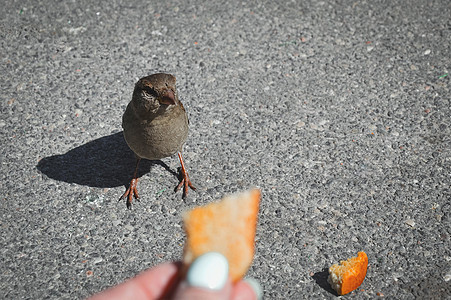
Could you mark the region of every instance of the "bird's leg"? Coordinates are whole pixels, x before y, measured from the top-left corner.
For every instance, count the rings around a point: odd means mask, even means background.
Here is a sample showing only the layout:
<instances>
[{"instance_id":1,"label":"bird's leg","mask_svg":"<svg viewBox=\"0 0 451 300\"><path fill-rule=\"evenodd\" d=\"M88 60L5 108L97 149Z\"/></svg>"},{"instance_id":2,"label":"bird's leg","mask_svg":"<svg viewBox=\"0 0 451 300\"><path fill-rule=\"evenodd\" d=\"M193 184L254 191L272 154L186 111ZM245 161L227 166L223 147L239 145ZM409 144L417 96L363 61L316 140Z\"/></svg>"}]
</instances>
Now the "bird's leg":
<instances>
[{"instance_id":1,"label":"bird's leg","mask_svg":"<svg viewBox=\"0 0 451 300\"><path fill-rule=\"evenodd\" d=\"M132 201L134 196L137 200L139 197L137 189L138 177L137 179L138 169L141 158L137 157L136 167L134 173L133 177L128 188L125 192L121 197L120 200L127 198L127 203L126 201L127 208L131 209Z\"/></svg>"},{"instance_id":2,"label":"bird's leg","mask_svg":"<svg viewBox=\"0 0 451 300\"><path fill-rule=\"evenodd\" d=\"M192 184L190 180L184 164L181 152L178 152L178 156L180 160L181 166L181 180L175 190L178 191L182 186L183 185L184 186L183 193L183 197L187 197L186 196L188 193L188 187L189 187L194 190L196 190L196 189Z\"/></svg>"}]
</instances>

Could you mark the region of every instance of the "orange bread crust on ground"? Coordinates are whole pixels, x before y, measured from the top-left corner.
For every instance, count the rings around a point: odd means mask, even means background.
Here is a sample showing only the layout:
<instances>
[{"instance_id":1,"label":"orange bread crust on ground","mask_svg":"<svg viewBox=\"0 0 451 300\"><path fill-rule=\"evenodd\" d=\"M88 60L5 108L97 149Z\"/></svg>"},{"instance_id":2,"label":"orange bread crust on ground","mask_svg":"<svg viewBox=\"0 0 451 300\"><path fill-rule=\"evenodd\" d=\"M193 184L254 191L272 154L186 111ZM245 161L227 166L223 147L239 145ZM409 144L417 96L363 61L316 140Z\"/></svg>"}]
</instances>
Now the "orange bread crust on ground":
<instances>
[{"instance_id":1,"label":"orange bread crust on ground","mask_svg":"<svg viewBox=\"0 0 451 300\"><path fill-rule=\"evenodd\" d=\"M344 295L358 288L363 282L367 272L368 260L366 253L362 251L363 252L359 252L357 257L352 257L345 261L341 261L340 265L336 264L332 265L329 269L329 273L328 282L331 284L332 288L336 290L339 295Z\"/></svg>"},{"instance_id":2,"label":"orange bread crust on ground","mask_svg":"<svg viewBox=\"0 0 451 300\"><path fill-rule=\"evenodd\" d=\"M252 262L254 254L254 247L259 205L261 194L260 189L254 189L247 192L235 194L224 197L221 201L208 204L204 206L197 207L183 214L184 227L187 235L184 252L183 260L184 266L189 266L196 258L205 253L213 251L223 254L227 259L229 263L229 274L233 282L240 280L246 273Z\"/></svg>"}]
</instances>

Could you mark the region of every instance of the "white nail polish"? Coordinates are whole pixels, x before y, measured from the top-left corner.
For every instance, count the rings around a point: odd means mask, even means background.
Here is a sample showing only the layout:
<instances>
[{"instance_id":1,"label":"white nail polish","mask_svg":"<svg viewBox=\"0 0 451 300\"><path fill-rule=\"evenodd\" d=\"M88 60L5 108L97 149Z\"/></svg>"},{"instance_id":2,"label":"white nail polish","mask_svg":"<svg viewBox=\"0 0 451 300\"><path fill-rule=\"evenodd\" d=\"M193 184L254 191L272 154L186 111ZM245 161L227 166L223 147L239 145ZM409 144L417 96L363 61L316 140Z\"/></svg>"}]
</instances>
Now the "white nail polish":
<instances>
[{"instance_id":1,"label":"white nail polish","mask_svg":"<svg viewBox=\"0 0 451 300\"><path fill-rule=\"evenodd\" d=\"M188 271L187 276L187 281L190 286L205 288L213 290L219 290L223 288L227 280L228 276L228 268L229 268L227 259L221 254L216 252L209 252L197 258L191 265Z\"/></svg>"},{"instance_id":2,"label":"white nail polish","mask_svg":"<svg viewBox=\"0 0 451 300\"><path fill-rule=\"evenodd\" d=\"M247 278L245 278L244 281L249 284L255 293L256 295L257 300L261 300L263 297L263 290L260 284L256 279L249 277Z\"/></svg>"}]
</instances>

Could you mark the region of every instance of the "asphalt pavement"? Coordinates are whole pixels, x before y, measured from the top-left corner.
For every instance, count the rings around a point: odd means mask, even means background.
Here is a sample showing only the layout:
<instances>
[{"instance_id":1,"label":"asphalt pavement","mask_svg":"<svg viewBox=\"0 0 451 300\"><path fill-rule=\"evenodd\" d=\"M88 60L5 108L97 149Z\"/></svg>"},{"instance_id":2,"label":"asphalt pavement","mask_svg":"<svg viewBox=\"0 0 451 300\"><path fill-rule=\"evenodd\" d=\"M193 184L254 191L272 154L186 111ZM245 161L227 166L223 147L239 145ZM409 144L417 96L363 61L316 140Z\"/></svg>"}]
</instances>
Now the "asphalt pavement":
<instances>
[{"instance_id":1,"label":"asphalt pavement","mask_svg":"<svg viewBox=\"0 0 451 300\"><path fill-rule=\"evenodd\" d=\"M424 1L179 1L6 1L0 12L1 106L0 299L83 299L163 262L180 260L185 239L180 215L184 210L219 199L224 195L258 186L262 190L255 258L247 276L255 277L263 286L265 299L333 299L338 297L326 282L328 266L365 251L369 258L368 274L361 287L343 298L362 299L451 299L451 74L451 4L450 0ZM179 96L189 114L190 130L183 154L192 181L198 188L185 199L173 190L178 183L177 173L179 165L177 156L141 164L138 188L142 199L128 211L124 201L118 201L133 174L134 156L122 137L121 118L138 78L157 72L169 72L177 77Z\"/></svg>"}]
</instances>

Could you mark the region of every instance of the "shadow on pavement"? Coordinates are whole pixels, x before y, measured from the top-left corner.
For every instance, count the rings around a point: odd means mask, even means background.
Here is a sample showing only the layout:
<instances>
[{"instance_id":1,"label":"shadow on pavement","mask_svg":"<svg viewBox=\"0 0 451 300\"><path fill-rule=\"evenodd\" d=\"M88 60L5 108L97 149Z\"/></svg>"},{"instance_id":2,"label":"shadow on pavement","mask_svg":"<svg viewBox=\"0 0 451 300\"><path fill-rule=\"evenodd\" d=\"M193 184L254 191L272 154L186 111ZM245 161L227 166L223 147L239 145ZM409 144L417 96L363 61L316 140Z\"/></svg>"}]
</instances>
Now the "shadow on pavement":
<instances>
[{"instance_id":1,"label":"shadow on pavement","mask_svg":"<svg viewBox=\"0 0 451 300\"><path fill-rule=\"evenodd\" d=\"M114 134L97 139L75 148L62 155L56 155L44 158L40 160L37 166L38 170L50 178L60 181L94 187L108 188L120 186L128 186L132 177L136 163L134 154L130 149L126 143L122 131ZM177 173L170 169L166 164L161 161L140 160L139 177L149 172L152 165L159 164L174 175L178 177Z\"/></svg>"},{"instance_id":2,"label":"shadow on pavement","mask_svg":"<svg viewBox=\"0 0 451 300\"><path fill-rule=\"evenodd\" d=\"M335 296L339 296L338 295L335 290L334 291L328 282L327 283L328 274L329 276L328 268L324 268L321 272L317 272L312 276L313 278L319 286L328 292Z\"/></svg>"}]
</instances>

